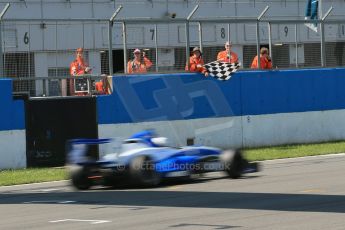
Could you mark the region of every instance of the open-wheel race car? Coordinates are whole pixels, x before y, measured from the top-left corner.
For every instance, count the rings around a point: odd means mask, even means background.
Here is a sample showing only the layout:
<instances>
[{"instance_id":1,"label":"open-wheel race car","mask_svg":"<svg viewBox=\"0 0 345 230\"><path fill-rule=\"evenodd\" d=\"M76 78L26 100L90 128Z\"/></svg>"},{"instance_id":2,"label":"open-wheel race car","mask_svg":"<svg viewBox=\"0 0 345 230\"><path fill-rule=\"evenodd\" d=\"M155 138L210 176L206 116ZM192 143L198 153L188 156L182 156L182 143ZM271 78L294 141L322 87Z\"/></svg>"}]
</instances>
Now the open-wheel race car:
<instances>
[{"instance_id":1,"label":"open-wheel race car","mask_svg":"<svg viewBox=\"0 0 345 230\"><path fill-rule=\"evenodd\" d=\"M259 167L257 162L248 162L243 156L240 150L223 150L218 148L203 146L186 146L177 148L166 146L166 138L156 136L153 130L146 130L135 134L122 142L117 152L106 154L98 160L94 160L86 155L90 146L110 143L113 139L75 139L69 141L69 149L67 162L71 181L76 188L83 190L88 189L93 185L98 185L115 186L124 182L140 186L149 187L158 185L162 180L174 178L179 178L188 179L194 174L200 174L209 172L222 171L226 172L230 178L239 178L245 173L257 172Z\"/></svg>"}]
</instances>

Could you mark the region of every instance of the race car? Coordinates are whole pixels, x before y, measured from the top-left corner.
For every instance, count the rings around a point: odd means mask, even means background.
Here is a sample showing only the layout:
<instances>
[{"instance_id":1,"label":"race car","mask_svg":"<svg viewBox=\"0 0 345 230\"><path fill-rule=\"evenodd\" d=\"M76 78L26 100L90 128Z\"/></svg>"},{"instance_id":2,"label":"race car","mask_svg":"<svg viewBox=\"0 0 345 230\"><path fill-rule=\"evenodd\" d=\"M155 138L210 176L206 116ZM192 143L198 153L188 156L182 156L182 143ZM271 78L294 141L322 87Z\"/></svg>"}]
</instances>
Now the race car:
<instances>
[{"instance_id":1,"label":"race car","mask_svg":"<svg viewBox=\"0 0 345 230\"><path fill-rule=\"evenodd\" d=\"M257 172L259 168L257 162L248 162L243 156L240 150L222 150L218 148L197 145L180 147L179 148L166 146L167 138L163 137L157 137L153 130L145 130L131 136L122 142L117 152L107 154L98 160L91 159L87 154L90 146L103 144L112 142L113 139L75 139L69 141L69 150L67 160L70 178L73 186L81 190L85 190L96 184L98 185L115 186L124 182L138 186L151 187L159 184L166 179L176 179L180 178L187 179L192 178L192 175L201 174L209 172L222 171L226 172L230 178L239 178L245 173Z\"/></svg>"}]
</instances>

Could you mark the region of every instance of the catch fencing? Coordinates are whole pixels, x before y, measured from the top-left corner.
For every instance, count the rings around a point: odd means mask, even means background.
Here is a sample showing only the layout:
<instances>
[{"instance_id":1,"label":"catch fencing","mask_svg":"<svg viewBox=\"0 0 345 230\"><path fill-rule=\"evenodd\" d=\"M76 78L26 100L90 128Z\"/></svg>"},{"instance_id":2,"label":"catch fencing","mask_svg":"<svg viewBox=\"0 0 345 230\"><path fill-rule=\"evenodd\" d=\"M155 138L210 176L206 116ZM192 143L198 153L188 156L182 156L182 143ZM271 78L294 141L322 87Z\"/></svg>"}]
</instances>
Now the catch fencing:
<instances>
[{"instance_id":1,"label":"catch fencing","mask_svg":"<svg viewBox=\"0 0 345 230\"><path fill-rule=\"evenodd\" d=\"M229 17L209 18L194 18L193 14L199 9L197 5L187 18L174 18L174 14L167 18L162 19L144 18L117 18L117 14L122 7L118 8L109 20L99 19L42 19L38 20L28 19L4 19L1 15L0 55L3 59L0 66L1 76L13 78L14 82L13 88L15 93L26 93L32 97L43 96L69 96L70 64L74 59L76 49L80 47L84 48L84 58L92 70L91 74L85 77L90 83L88 94L98 93L94 90L93 84L107 76L127 73L127 64L133 57L133 51L138 48L152 61L153 65L148 69L149 73L155 72L159 73L184 72L193 48L197 46L201 48L205 63L216 60L218 52L224 50L224 44L228 41L232 41L232 51L237 53L242 66L242 70L249 70L253 59L259 52L261 47L269 48L274 68L336 67L345 65L345 19L326 19L332 8L319 20L292 19L286 18L281 19L265 17L268 6L260 15L250 18L233 18Z\"/></svg>"}]
</instances>

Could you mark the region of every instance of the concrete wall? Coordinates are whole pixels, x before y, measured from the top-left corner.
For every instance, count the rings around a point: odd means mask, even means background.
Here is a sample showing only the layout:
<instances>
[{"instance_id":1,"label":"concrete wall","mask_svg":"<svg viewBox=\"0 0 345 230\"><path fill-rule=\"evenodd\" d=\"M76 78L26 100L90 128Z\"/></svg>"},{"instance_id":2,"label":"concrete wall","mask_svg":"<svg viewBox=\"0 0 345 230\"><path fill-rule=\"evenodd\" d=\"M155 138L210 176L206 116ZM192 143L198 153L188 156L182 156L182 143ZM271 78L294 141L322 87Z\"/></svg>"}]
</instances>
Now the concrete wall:
<instances>
[{"instance_id":1,"label":"concrete wall","mask_svg":"<svg viewBox=\"0 0 345 230\"><path fill-rule=\"evenodd\" d=\"M196 144L212 145L224 148L257 146L326 141L344 139L345 123L343 119L345 108L345 93L342 88L345 83L345 69L310 69L306 70L260 71L238 72L228 81L221 82L211 78L205 78L201 75L195 74L154 75L113 78L115 92L109 96L98 97L98 109L99 137L127 137L133 133L146 128L155 128L160 135L169 136L173 145L185 145L187 138L193 138Z\"/></svg>"},{"instance_id":2,"label":"concrete wall","mask_svg":"<svg viewBox=\"0 0 345 230\"><path fill-rule=\"evenodd\" d=\"M11 130L9 131L0 131L0 169L2 169L25 168L27 164L26 157L26 139L25 130Z\"/></svg>"},{"instance_id":3,"label":"concrete wall","mask_svg":"<svg viewBox=\"0 0 345 230\"><path fill-rule=\"evenodd\" d=\"M165 121L134 123L99 125L99 137L102 138L116 137L121 139L125 139L135 132L146 129L155 129L159 135L168 137L170 142L174 146L182 146L187 144L187 139L194 139L195 144L215 146L226 149L227 148L254 147L286 144L301 143L306 143L330 141L341 140L345 140L345 110L331 110L329 111L311 112L289 113L266 115L242 116L219 118L210 118L187 120Z\"/></svg>"}]
</instances>

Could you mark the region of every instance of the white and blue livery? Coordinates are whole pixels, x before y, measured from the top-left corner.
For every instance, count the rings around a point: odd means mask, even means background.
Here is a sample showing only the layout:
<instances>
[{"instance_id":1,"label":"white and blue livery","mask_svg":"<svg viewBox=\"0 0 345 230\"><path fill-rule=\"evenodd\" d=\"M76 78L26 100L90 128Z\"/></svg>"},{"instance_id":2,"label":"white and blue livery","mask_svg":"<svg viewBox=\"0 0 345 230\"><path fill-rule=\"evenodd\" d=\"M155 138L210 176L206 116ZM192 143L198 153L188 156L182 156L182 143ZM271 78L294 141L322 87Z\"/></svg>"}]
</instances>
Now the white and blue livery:
<instances>
[{"instance_id":1,"label":"white and blue livery","mask_svg":"<svg viewBox=\"0 0 345 230\"><path fill-rule=\"evenodd\" d=\"M119 152L108 154L96 161L89 158L87 154L89 146L103 144L111 142L111 139L76 139L70 141L70 150L68 154L68 163L71 181L74 186L79 189L87 189L95 184L110 185L115 186L124 182L147 187L158 185L162 180L170 178L190 178L191 175L209 172L220 171L225 171L230 178L239 178L244 173L258 172L258 164L246 161L239 150L222 150L218 148L203 146L188 146L176 148L166 146L166 138L156 136L153 130L146 130L135 134L122 142Z\"/></svg>"}]
</instances>

